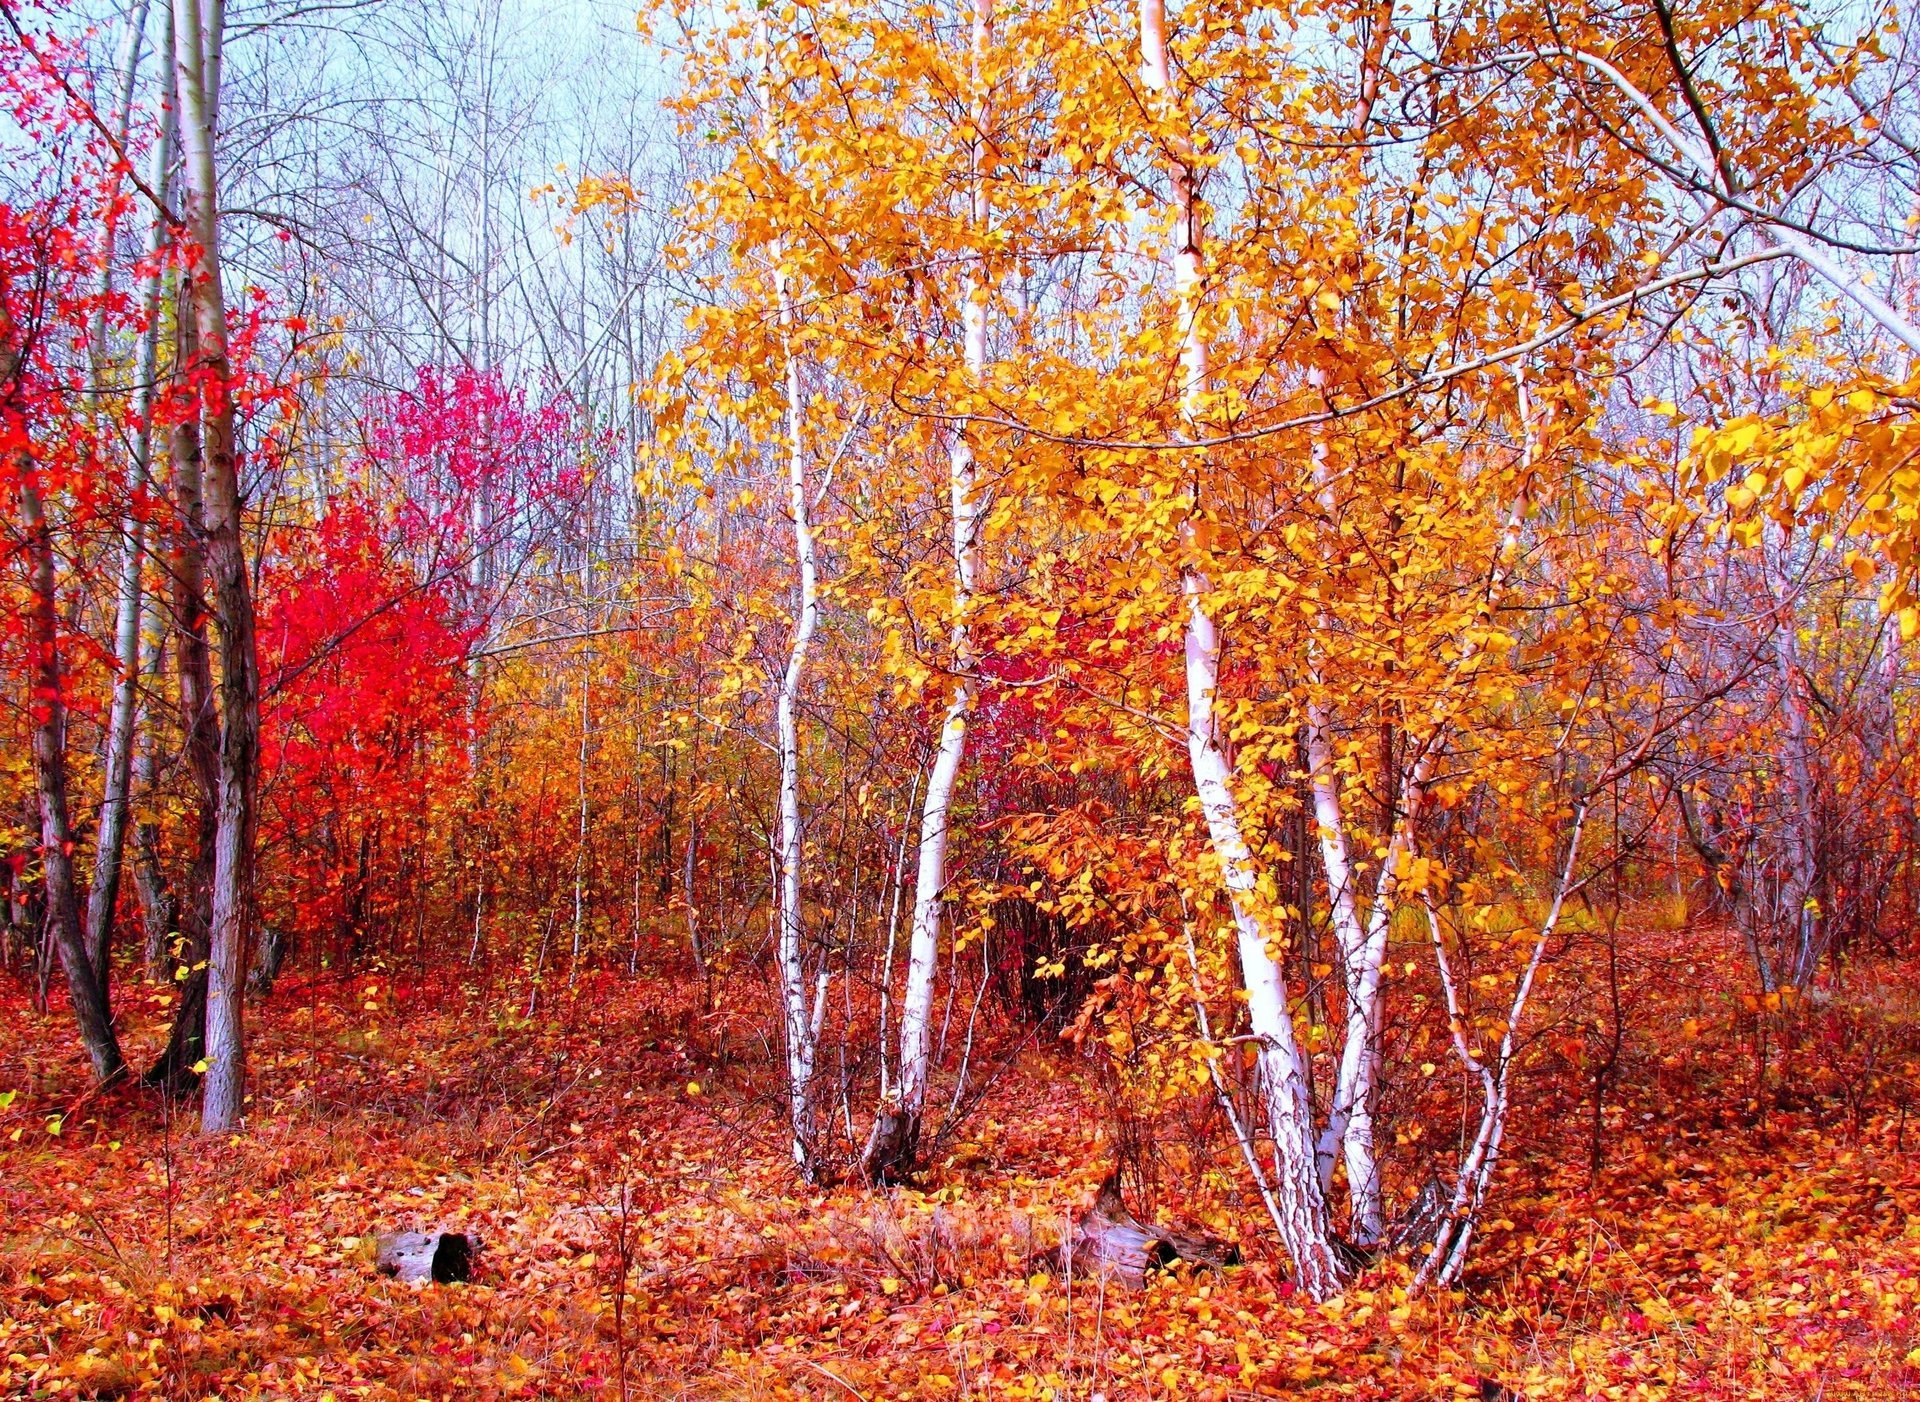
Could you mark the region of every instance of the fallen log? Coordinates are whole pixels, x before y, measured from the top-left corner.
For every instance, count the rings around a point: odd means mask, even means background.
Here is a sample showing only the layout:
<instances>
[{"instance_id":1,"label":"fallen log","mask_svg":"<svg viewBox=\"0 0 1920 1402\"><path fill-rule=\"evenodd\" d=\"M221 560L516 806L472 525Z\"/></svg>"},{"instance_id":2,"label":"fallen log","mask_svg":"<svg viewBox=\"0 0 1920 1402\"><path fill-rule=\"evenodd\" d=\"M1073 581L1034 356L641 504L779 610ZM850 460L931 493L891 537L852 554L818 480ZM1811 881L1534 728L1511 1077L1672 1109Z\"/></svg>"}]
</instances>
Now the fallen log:
<instances>
[{"instance_id":1,"label":"fallen log","mask_svg":"<svg viewBox=\"0 0 1920 1402\"><path fill-rule=\"evenodd\" d=\"M1125 1208L1115 1172L1103 1182L1091 1206L1075 1222L1067 1238L1052 1255L1051 1262L1059 1270L1078 1275L1099 1275L1134 1288L1143 1287L1149 1274L1183 1263L1191 1267L1216 1270L1242 1262L1237 1245L1190 1233L1142 1223Z\"/></svg>"},{"instance_id":2,"label":"fallen log","mask_svg":"<svg viewBox=\"0 0 1920 1402\"><path fill-rule=\"evenodd\" d=\"M376 1239L375 1263L377 1271L406 1283L422 1283L428 1280L442 1284L468 1281L473 1261L481 1245L480 1238L468 1234L442 1231L427 1233L409 1231L382 1235Z\"/></svg>"}]
</instances>

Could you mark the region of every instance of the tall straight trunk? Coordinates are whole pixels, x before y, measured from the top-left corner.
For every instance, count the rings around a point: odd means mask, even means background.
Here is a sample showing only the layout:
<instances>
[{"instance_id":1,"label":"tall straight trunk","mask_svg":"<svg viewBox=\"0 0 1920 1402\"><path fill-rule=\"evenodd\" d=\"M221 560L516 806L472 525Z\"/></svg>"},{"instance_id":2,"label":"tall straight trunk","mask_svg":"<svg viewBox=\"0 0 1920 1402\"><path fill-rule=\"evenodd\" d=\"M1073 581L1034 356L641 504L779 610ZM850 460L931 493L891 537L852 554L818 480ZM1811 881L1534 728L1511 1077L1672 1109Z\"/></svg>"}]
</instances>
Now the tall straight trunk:
<instances>
[{"instance_id":1,"label":"tall straight trunk","mask_svg":"<svg viewBox=\"0 0 1920 1402\"><path fill-rule=\"evenodd\" d=\"M800 744L797 711L807 658L818 623L818 581L815 542L809 516L804 420L804 378L795 343L797 319L780 239L772 247L773 275L784 364L788 507L793 530L800 599L787 664L780 683L776 711L779 782L779 825L774 856L777 872L777 947L787 1067L788 1114L792 1156L802 1179L812 1183L818 1175L812 1090L817 1035L809 1006L802 873L805 843L800 810ZM762 83L765 151L770 164L779 161L782 132L776 116L771 37L763 22L760 36L765 56Z\"/></svg>"},{"instance_id":2,"label":"tall straight trunk","mask_svg":"<svg viewBox=\"0 0 1920 1402\"><path fill-rule=\"evenodd\" d=\"M205 468L206 554L213 589L218 678L219 755L207 1002L207 1075L202 1106L202 1132L213 1133L234 1129L242 1113L245 1075L243 1016L251 889L258 740L258 671L250 580L245 556L232 383L219 246L218 194L214 142L222 15L218 0L174 0L176 69L187 182L190 193L189 223L196 245L192 269L193 310L205 387L201 412Z\"/></svg>"},{"instance_id":3,"label":"tall straight trunk","mask_svg":"<svg viewBox=\"0 0 1920 1402\"><path fill-rule=\"evenodd\" d=\"M815 1047L807 1001L806 948L802 880L804 837L800 811L800 747L797 711L808 652L818 624L818 589L815 545L808 514L801 369L790 342L791 308L784 273L777 273L782 323L788 338L786 358L788 494L799 580L799 609L777 701L777 741L780 765L778 859L779 936L777 945L785 1030L792 1157L804 1180L813 1181L817 1171L814 1153L814 1117L811 1092Z\"/></svg>"},{"instance_id":4,"label":"tall straight trunk","mask_svg":"<svg viewBox=\"0 0 1920 1402\"><path fill-rule=\"evenodd\" d=\"M1341 962L1346 1006L1346 1028L1327 1122L1317 1142L1316 1164L1323 1191L1330 1194L1336 1150L1345 1160L1348 1179L1351 1235L1362 1247L1377 1247L1385 1231L1385 1216L1374 1143L1373 1106L1380 1062L1379 1045L1382 1018L1381 975L1390 926L1398 861L1412 840L1412 824L1425 770L1395 774L1391 738L1385 748L1388 844L1364 923L1359 908L1356 878L1347 843L1343 799L1333 751L1331 726L1318 696L1308 703L1305 739L1313 813L1329 894L1329 913ZM1361 178L1365 133L1378 94L1386 44L1392 32L1393 0L1383 0L1360 64L1358 89L1346 115L1356 187ZM1335 513L1326 439L1317 435L1309 452L1319 501L1332 519ZM1319 649L1310 645L1310 682L1320 686ZM1323 390L1324 372L1316 365L1307 371L1310 385Z\"/></svg>"},{"instance_id":5,"label":"tall straight trunk","mask_svg":"<svg viewBox=\"0 0 1920 1402\"><path fill-rule=\"evenodd\" d=\"M18 494L33 582L28 624L33 694L31 750L38 800L46 927L60 959L81 1038L97 1080L103 1084L120 1078L125 1068L106 997L84 945L74 867L65 749L66 733L65 681L60 660L53 537L30 462L21 457Z\"/></svg>"},{"instance_id":6,"label":"tall straight trunk","mask_svg":"<svg viewBox=\"0 0 1920 1402\"><path fill-rule=\"evenodd\" d=\"M205 588L203 458L199 423L189 415L175 423L169 437L169 464L173 502L173 525L166 560L182 735L182 752L196 792L193 854L184 890L169 901L184 941L177 964L185 976L167 1047L146 1074L147 1083L186 1089L205 1050L206 1008L219 785L219 746ZM187 288L183 278L176 286L176 376L184 375L197 358L198 341L192 318L186 313Z\"/></svg>"},{"instance_id":7,"label":"tall straight trunk","mask_svg":"<svg viewBox=\"0 0 1920 1402\"><path fill-rule=\"evenodd\" d=\"M1808 681L1800 651L1796 605L1789 569L1789 540L1783 529L1768 532L1777 553L1777 575L1762 545L1760 566L1771 604L1773 628L1772 660L1779 682L1784 729L1781 762L1789 805L1782 828L1788 867L1785 895L1792 926L1792 947L1785 964L1787 983L1804 991L1817 971L1825 948L1826 918L1820 903L1821 877L1819 818L1819 786L1815 773L1815 741Z\"/></svg>"},{"instance_id":8,"label":"tall straight trunk","mask_svg":"<svg viewBox=\"0 0 1920 1402\"><path fill-rule=\"evenodd\" d=\"M973 451L963 428L955 427L949 445L949 475L955 579L951 643L954 677L922 808L906 985L902 998L898 1082L881 1106L865 1157L866 1176L877 1181L901 1181L915 1168L929 1080L931 1015L937 970L941 904L946 885L946 859L953 796L965 754L968 719L976 696L969 614L977 576L980 515ZM985 85L982 73L993 20L992 0L974 0L970 44L970 212L973 231L984 239L991 208L984 170ZM985 376L987 357L987 285L978 272L969 272L962 284L963 358L969 386L977 389Z\"/></svg>"},{"instance_id":9,"label":"tall straight trunk","mask_svg":"<svg viewBox=\"0 0 1920 1402\"><path fill-rule=\"evenodd\" d=\"M1339 1290L1344 1272L1333 1246L1316 1159L1305 1062L1293 1027L1284 973L1278 955L1283 933L1271 928L1271 909L1261 895L1232 786L1232 767L1215 725L1214 706L1219 674L1220 636L1209 606L1210 581L1192 557L1182 568L1181 587L1186 609L1184 655L1188 712L1187 743L1195 787L1233 915L1251 1029L1256 1042L1264 1116L1277 1159L1273 1194L1277 1220L1299 1284L1313 1298L1325 1298ZM1182 334L1182 413L1190 429L1202 417L1209 375L1208 350L1199 308L1203 230L1189 161L1170 151L1167 166L1175 217L1172 263ZM1170 121L1177 118L1169 68L1164 0L1140 0L1141 74L1157 113ZM1190 529L1183 540L1190 556L1198 553Z\"/></svg>"},{"instance_id":10,"label":"tall straight trunk","mask_svg":"<svg viewBox=\"0 0 1920 1402\"><path fill-rule=\"evenodd\" d=\"M144 501L150 479L154 393L157 372L161 283L159 260L168 235L165 220L157 211L152 220L141 298L145 320L134 405L134 438L126 475L127 501L116 609L116 675L110 710L105 762L105 785L97 835L94 874L86 915L87 947L103 990L109 986L112 925L119 892L129 813L141 658L142 574L145 558ZM164 193L171 160L172 102L164 103L159 137L152 150L149 187ZM144 22L147 4L137 6L134 34ZM126 94L130 102L132 62L130 58ZM138 55L136 42L129 44L130 54Z\"/></svg>"},{"instance_id":11,"label":"tall straight trunk","mask_svg":"<svg viewBox=\"0 0 1920 1402\"><path fill-rule=\"evenodd\" d=\"M698 799L701 773L700 728L694 727L690 741L692 748L687 769L689 790L686 805L686 833L684 837L680 875L689 949L696 969L705 977L706 965L700 935L699 909L696 903L696 863L700 839L700 829ZM692 682L694 703L698 705L702 690L701 657L696 653L695 674Z\"/></svg>"}]
</instances>

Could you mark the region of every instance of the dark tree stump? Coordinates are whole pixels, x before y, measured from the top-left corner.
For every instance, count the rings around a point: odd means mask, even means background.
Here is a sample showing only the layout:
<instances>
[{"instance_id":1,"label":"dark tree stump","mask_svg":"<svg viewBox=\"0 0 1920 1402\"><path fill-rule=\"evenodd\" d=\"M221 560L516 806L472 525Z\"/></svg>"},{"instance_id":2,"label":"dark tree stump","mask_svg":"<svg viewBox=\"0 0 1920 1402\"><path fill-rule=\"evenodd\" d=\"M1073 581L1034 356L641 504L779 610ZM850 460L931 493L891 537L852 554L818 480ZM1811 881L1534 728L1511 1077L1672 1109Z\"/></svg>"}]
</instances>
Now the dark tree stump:
<instances>
[{"instance_id":1,"label":"dark tree stump","mask_svg":"<svg viewBox=\"0 0 1920 1402\"><path fill-rule=\"evenodd\" d=\"M246 990L249 996L262 1000L270 996L284 963L288 947L288 942L284 931L276 926L263 926L259 932L253 965L246 978Z\"/></svg>"},{"instance_id":2,"label":"dark tree stump","mask_svg":"<svg viewBox=\"0 0 1920 1402\"><path fill-rule=\"evenodd\" d=\"M918 1117L908 1114L894 1097L890 1097L878 1108L869 1138L861 1155L861 1172L866 1181L873 1186L905 1185L911 1183L917 1168L918 1144L921 1126Z\"/></svg>"}]
</instances>

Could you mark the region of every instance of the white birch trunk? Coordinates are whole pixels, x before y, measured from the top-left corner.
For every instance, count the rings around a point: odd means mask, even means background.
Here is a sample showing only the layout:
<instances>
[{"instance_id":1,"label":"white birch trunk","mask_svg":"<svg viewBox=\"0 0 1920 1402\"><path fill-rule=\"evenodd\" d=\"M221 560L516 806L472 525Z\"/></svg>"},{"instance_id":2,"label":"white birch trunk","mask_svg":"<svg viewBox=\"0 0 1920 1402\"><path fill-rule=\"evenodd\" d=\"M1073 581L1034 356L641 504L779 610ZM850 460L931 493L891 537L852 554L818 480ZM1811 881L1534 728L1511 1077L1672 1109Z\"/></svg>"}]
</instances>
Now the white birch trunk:
<instances>
[{"instance_id":1,"label":"white birch trunk","mask_svg":"<svg viewBox=\"0 0 1920 1402\"><path fill-rule=\"evenodd\" d=\"M898 1081L890 1096L886 1096L865 1158L868 1178L897 1180L912 1173L930 1078L930 1034L952 799L964 759L968 721L975 694L969 614L977 573L980 511L972 450L963 429L955 427L948 448L955 581L951 641L954 677L922 810L906 984L902 997ZM991 33L992 0L974 0L971 34L971 214L974 231L984 233L991 208L981 166L980 132L986 121L981 70ZM967 274L962 289L963 358L969 384L977 387L984 377L987 357L986 286L977 271Z\"/></svg>"},{"instance_id":2,"label":"white birch trunk","mask_svg":"<svg viewBox=\"0 0 1920 1402\"><path fill-rule=\"evenodd\" d=\"M778 858L780 923L777 947L785 1028L792 1154L802 1177L811 1182L815 1174L811 1088L816 1046L808 1002L801 875L804 853L799 798L800 761L797 707L807 656L818 622L817 568L814 541L808 514L803 428L802 376L789 339L786 358L789 511L792 517L800 591L800 608L777 701L777 741L780 763ZM790 335L792 311L784 273L776 272L783 336Z\"/></svg>"},{"instance_id":3,"label":"white birch trunk","mask_svg":"<svg viewBox=\"0 0 1920 1402\"><path fill-rule=\"evenodd\" d=\"M1209 579L1191 562L1182 571L1181 586L1186 608L1184 656L1188 709L1187 744L1196 791L1233 914L1250 1024L1258 1046L1260 1092L1277 1161L1274 1188L1276 1215L1300 1285L1314 1298L1324 1298L1339 1290L1343 1273L1330 1239L1325 1198L1317 1172L1305 1064L1295 1034L1284 975L1269 938L1265 910L1231 782L1232 770L1213 721L1221 649L1217 626L1208 609ZM1167 165L1174 203L1176 241L1172 265L1182 327L1182 411L1190 427L1201 417L1208 376L1208 350L1199 315L1202 232L1188 165L1171 157ZM1141 71L1146 87L1164 111L1172 102L1164 0L1140 0Z\"/></svg>"},{"instance_id":4,"label":"white birch trunk","mask_svg":"<svg viewBox=\"0 0 1920 1402\"><path fill-rule=\"evenodd\" d=\"M1434 698L1427 731L1412 748L1412 761L1400 776L1401 804L1396 811L1371 904L1363 921L1357 903L1355 877L1347 840L1342 796L1325 705L1316 693L1307 703L1306 739L1316 823L1347 1001L1346 1027L1332 1104L1316 1150L1322 1188L1331 1191L1336 1152L1346 1160L1353 1240L1364 1248L1378 1247L1386 1228L1372 1113L1379 1082L1379 1042L1383 1017L1382 976L1401 864L1411 854L1420 805L1447 722L1447 697ZM1500 593L1517 546L1521 514L1517 505L1511 513L1488 579L1485 597L1489 607ZM1524 433L1523 465L1530 473L1538 453L1532 406L1523 369L1516 369L1517 405ZM1323 442L1314 444L1312 456L1322 507L1331 515L1335 509ZM1458 667L1464 671L1478 650L1470 637L1462 642ZM1310 678L1316 690L1321 683L1316 661Z\"/></svg>"},{"instance_id":5,"label":"white birch trunk","mask_svg":"<svg viewBox=\"0 0 1920 1402\"><path fill-rule=\"evenodd\" d=\"M800 745L797 712L808 652L818 624L818 587L815 543L809 516L804 428L805 399L802 369L794 345L796 316L780 240L772 247L773 277L784 360L788 506L793 528L800 603L775 709L779 763L779 828L776 840L778 923L776 954L780 982L787 1067L788 1109L792 1156L803 1181L817 1178L812 1090L817 1034L809 1002L802 883L804 840L800 809ZM762 91L766 154L770 163L778 161L781 131L775 116L771 38L763 20L760 35L764 56Z\"/></svg>"},{"instance_id":6,"label":"white birch trunk","mask_svg":"<svg viewBox=\"0 0 1920 1402\"><path fill-rule=\"evenodd\" d=\"M1353 1241L1364 1248L1377 1246L1385 1231L1385 1217L1374 1139L1373 1107L1378 1079L1381 1015L1381 975L1392 917L1395 878L1414 812L1416 788L1425 776L1417 771L1402 789L1407 802L1397 815L1372 900L1363 920L1355 895L1355 879L1347 843L1343 804L1327 718L1317 699L1308 703L1306 735L1316 824L1346 993L1346 1027L1332 1104L1315 1152L1322 1189L1331 1190L1336 1151L1346 1160Z\"/></svg>"}]
</instances>

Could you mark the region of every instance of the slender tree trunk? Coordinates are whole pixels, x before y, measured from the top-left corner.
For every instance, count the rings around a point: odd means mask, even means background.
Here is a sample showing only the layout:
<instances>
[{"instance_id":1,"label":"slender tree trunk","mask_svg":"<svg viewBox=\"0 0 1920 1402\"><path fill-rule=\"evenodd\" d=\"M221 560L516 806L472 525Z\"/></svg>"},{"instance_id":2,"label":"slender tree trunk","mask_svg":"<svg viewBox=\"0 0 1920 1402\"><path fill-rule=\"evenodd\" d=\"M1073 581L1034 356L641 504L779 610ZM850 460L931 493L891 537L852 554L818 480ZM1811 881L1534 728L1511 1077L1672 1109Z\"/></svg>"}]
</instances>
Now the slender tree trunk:
<instances>
[{"instance_id":1,"label":"slender tree trunk","mask_svg":"<svg viewBox=\"0 0 1920 1402\"><path fill-rule=\"evenodd\" d=\"M1385 1213L1374 1143L1372 1111L1378 1076L1381 1021L1381 972L1392 916L1395 873L1407 839L1411 811L1397 810L1391 816L1391 834L1372 902L1363 920L1358 908L1345 829L1344 809L1327 718L1318 700L1308 703L1306 734L1319 845L1328 883L1330 908L1345 981L1346 1029L1333 1099L1317 1148L1318 1173L1324 1189L1331 1190L1335 1152L1345 1157L1351 1213L1351 1233L1357 1245L1370 1248L1378 1244L1385 1230ZM1400 788L1409 798L1418 791L1422 774Z\"/></svg>"},{"instance_id":2,"label":"slender tree trunk","mask_svg":"<svg viewBox=\"0 0 1920 1402\"><path fill-rule=\"evenodd\" d=\"M580 728L577 761L577 805L576 846L573 877L573 913L572 944L568 983L570 992L575 985L582 949L586 886L586 852L589 828L588 777L588 761L590 724L591 650L583 664L580 686Z\"/></svg>"},{"instance_id":3,"label":"slender tree trunk","mask_svg":"<svg viewBox=\"0 0 1920 1402\"><path fill-rule=\"evenodd\" d=\"M1785 722L1783 764L1790 807L1783 825L1791 877L1787 890L1795 940L1789 965L1791 985L1804 991L1817 971L1824 949L1825 912L1820 907L1818 800L1814 769L1811 709L1797 634L1797 618L1785 584L1774 590L1774 664L1781 688L1781 704Z\"/></svg>"},{"instance_id":4,"label":"slender tree trunk","mask_svg":"<svg viewBox=\"0 0 1920 1402\"><path fill-rule=\"evenodd\" d=\"M144 924L143 966L148 981L172 980L169 941L177 926L177 904L160 861L158 825L151 816L136 811L132 827L134 875ZM139 801L151 803L156 791L157 772L154 721L144 700L136 717L132 785ZM149 606L143 632L141 674L158 676L163 652L158 633L159 623Z\"/></svg>"},{"instance_id":5,"label":"slender tree trunk","mask_svg":"<svg viewBox=\"0 0 1920 1402\"><path fill-rule=\"evenodd\" d=\"M977 577L980 512L973 452L964 430L955 427L948 446L955 585L951 637L954 677L922 809L906 983L901 1006L899 1076L891 1094L883 1100L865 1156L866 1175L874 1181L902 1181L915 1167L930 1075L929 1042L952 802L965 754L968 721L976 693L969 614ZM984 170L985 86L982 72L993 21L992 0L974 0L970 44L970 127L971 222L983 245L991 210ZM987 283L979 272L969 272L962 284L963 357L969 385L978 388L987 370Z\"/></svg>"},{"instance_id":6,"label":"slender tree trunk","mask_svg":"<svg viewBox=\"0 0 1920 1402\"><path fill-rule=\"evenodd\" d=\"M1404 735L1387 811L1388 838L1370 905L1362 919L1346 834L1345 810L1329 721L1320 696L1309 698L1305 731L1314 814L1345 986L1346 1031L1327 1122L1318 1140L1317 1159L1323 1189L1331 1191L1336 1152L1345 1160L1355 1244L1372 1250L1384 1240L1386 1216L1375 1143L1374 1104L1377 1097L1383 1016L1382 975L1403 860L1412 853L1420 808L1449 718L1445 692L1434 699L1423 736ZM1496 603L1517 549L1521 514L1514 508L1487 578L1484 607L1490 610ZM1517 404L1525 442L1521 467L1530 473L1537 457L1536 425L1524 371L1516 368ZM1312 463L1323 509L1331 519L1337 513L1323 439L1312 447ZM1478 651L1473 636L1461 638L1458 668L1464 669ZM1317 653L1310 679L1319 688ZM1364 116L1355 117L1355 136L1364 128ZM1362 107L1371 102L1371 88L1363 89ZM1396 763L1388 746L1388 765Z\"/></svg>"},{"instance_id":7,"label":"slender tree trunk","mask_svg":"<svg viewBox=\"0 0 1920 1402\"><path fill-rule=\"evenodd\" d=\"M244 1103L244 982L248 949L258 737L258 673L250 579L245 555L232 383L219 246L218 193L214 141L222 20L218 0L174 0L176 65L195 257L192 269L193 308L205 385L202 414L205 467L206 552L215 601L215 637L219 660L218 711L220 726L207 1011L207 1077L202 1107L202 1132L219 1133L237 1126Z\"/></svg>"},{"instance_id":8,"label":"slender tree trunk","mask_svg":"<svg viewBox=\"0 0 1920 1402\"><path fill-rule=\"evenodd\" d=\"M1416 1285L1432 1281L1445 1287L1458 1279L1499 1159L1510 1102L1510 1080L1517 1047L1517 1033L1548 944L1557 927L1566 900L1573 890L1587 808L1585 800L1576 805L1564 864L1555 887L1552 902L1536 936L1528 960L1516 984L1491 1066L1470 1047L1458 987L1448 956L1439 913L1430 893L1423 891L1455 1052L1464 1070L1481 1083L1482 1111L1478 1129L1462 1160L1444 1224L1416 1272Z\"/></svg>"},{"instance_id":9,"label":"slender tree trunk","mask_svg":"<svg viewBox=\"0 0 1920 1402\"><path fill-rule=\"evenodd\" d=\"M32 657L32 758L38 796L46 928L63 967L80 1035L97 1081L104 1084L118 1079L126 1070L105 993L85 949L74 869L65 748L66 712L58 636L53 538L31 464L22 457L18 493L33 581L28 633Z\"/></svg>"},{"instance_id":10,"label":"slender tree trunk","mask_svg":"<svg viewBox=\"0 0 1920 1402\"><path fill-rule=\"evenodd\" d=\"M127 472L127 505L116 613L116 676L110 709L105 768L105 787L97 835L94 875L87 910L87 946L103 991L109 986L111 939L131 807L130 798L142 655L142 575L145 559L145 499L150 479L154 390L157 375L161 282L159 259L167 237L166 222L157 212L152 221L141 299L145 320L134 405L134 441ZM149 185L164 193L171 161L172 102L163 105L160 135L153 148ZM126 98L131 101L131 77L138 51L137 41L130 43ZM135 35L144 22L148 5L136 6Z\"/></svg>"},{"instance_id":11,"label":"slender tree trunk","mask_svg":"<svg viewBox=\"0 0 1920 1402\"><path fill-rule=\"evenodd\" d=\"M779 762L779 824L775 850L777 949L786 1051L789 1125L792 1157L803 1181L813 1182L818 1174L812 1089L816 1044L808 994L802 876L804 840L800 809L800 744L797 709L808 653L818 625L818 585L815 543L809 515L804 427L805 405L802 368L795 344L797 320L780 240L772 248L773 274L784 359L788 507L794 534L799 603L788 661L778 692L776 721ZM779 161L782 131L776 117L771 36L763 21L760 37L765 56L762 80L765 149L770 163Z\"/></svg>"},{"instance_id":12,"label":"slender tree trunk","mask_svg":"<svg viewBox=\"0 0 1920 1402\"><path fill-rule=\"evenodd\" d=\"M183 753L196 793L193 854L184 889L170 901L183 943L176 964L184 979L168 1045L144 1078L150 1084L185 1091L205 1050L205 1022L219 782L218 738L205 588L203 461L199 423L191 416L182 416L170 430L169 453L174 518L167 560ZM197 336L185 306L188 294L183 278L176 288L176 385L197 358Z\"/></svg>"},{"instance_id":13,"label":"slender tree trunk","mask_svg":"<svg viewBox=\"0 0 1920 1402\"><path fill-rule=\"evenodd\" d=\"M1300 1285L1314 1298L1325 1298L1339 1289L1344 1271L1334 1251L1316 1161L1305 1064L1295 1034L1278 946L1282 938L1261 895L1231 782L1233 770L1216 729L1213 710L1219 675L1220 638L1208 605L1211 583L1193 559L1181 571L1186 617L1184 653L1188 709L1187 742L1194 783L1233 914L1251 1028L1256 1042L1266 1126L1277 1156L1274 1197L1281 1233ZM1176 215L1173 270L1182 328L1182 410L1190 427L1201 418L1209 373L1207 345L1199 314L1202 228L1189 161L1171 154L1167 162ZM1161 116L1175 117L1167 45L1164 0L1140 0L1141 75ZM1195 552L1191 530L1183 543Z\"/></svg>"},{"instance_id":14,"label":"slender tree trunk","mask_svg":"<svg viewBox=\"0 0 1920 1402\"><path fill-rule=\"evenodd\" d=\"M802 375L789 341L786 366L789 497L799 578L800 606L777 702L777 740L780 764L778 859L779 934L777 943L786 1043L791 1151L804 1180L814 1181L814 1119L811 1092L815 1047L809 1010L802 880L804 845L799 793L801 760L797 710L807 656L818 622L817 574L814 541L808 517L803 430ZM783 274L779 274L782 324L790 327L791 310Z\"/></svg>"}]
</instances>

